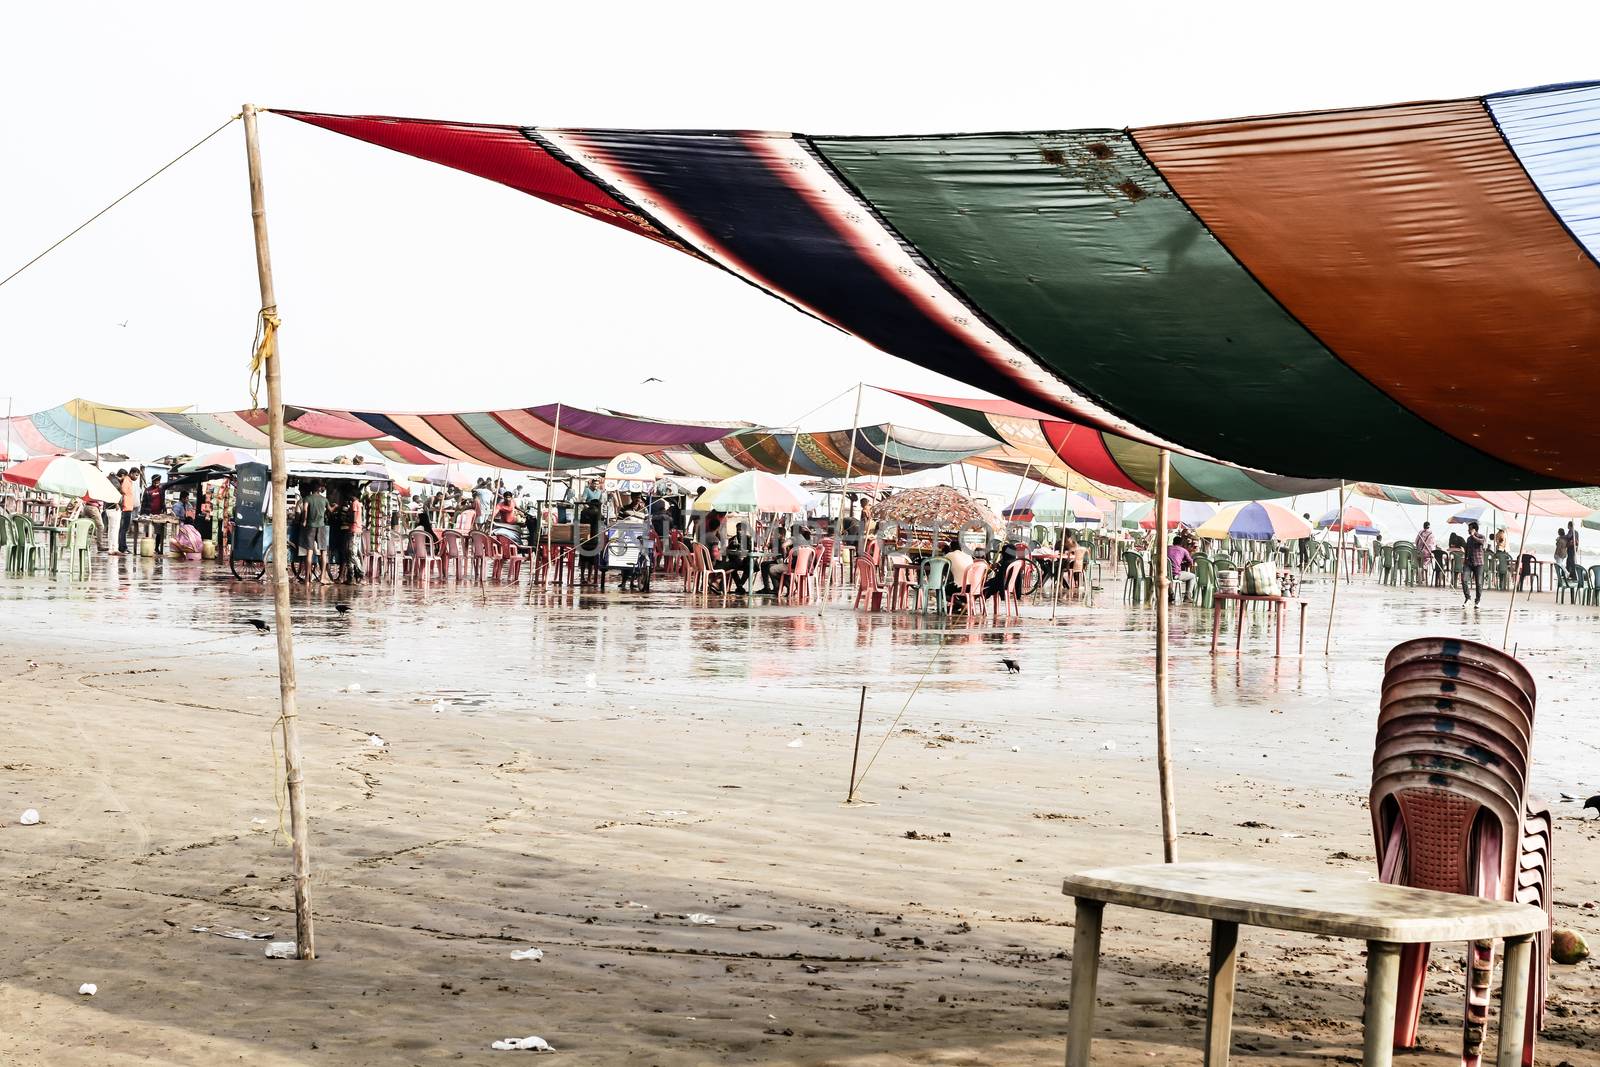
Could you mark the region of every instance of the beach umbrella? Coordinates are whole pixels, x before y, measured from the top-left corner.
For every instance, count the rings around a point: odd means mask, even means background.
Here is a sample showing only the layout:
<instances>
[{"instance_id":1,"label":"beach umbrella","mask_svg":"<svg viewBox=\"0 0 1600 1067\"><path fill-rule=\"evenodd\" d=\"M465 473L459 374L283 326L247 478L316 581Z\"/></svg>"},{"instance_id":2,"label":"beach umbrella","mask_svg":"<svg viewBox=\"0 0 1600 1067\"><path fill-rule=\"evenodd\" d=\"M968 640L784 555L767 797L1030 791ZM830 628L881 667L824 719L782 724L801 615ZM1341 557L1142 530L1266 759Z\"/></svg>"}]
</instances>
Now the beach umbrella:
<instances>
[{"instance_id":1,"label":"beach umbrella","mask_svg":"<svg viewBox=\"0 0 1600 1067\"><path fill-rule=\"evenodd\" d=\"M438 486L449 486L464 490L474 489L474 479L451 464L444 464L429 468L421 473L410 475L409 481Z\"/></svg>"},{"instance_id":2,"label":"beach umbrella","mask_svg":"<svg viewBox=\"0 0 1600 1067\"><path fill-rule=\"evenodd\" d=\"M699 512L761 512L779 514L804 514L808 505L804 495L777 476L758 471L747 471L728 478L712 486L691 504L691 510Z\"/></svg>"},{"instance_id":3,"label":"beach umbrella","mask_svg":"<svg viewBox=\"0 0 1600 1067\"><path fill-rule=\"evenodd\" d=\"M1463 524L1476 521L1481 521L1482 517L1487 509L1484 505L1473 505L1464 508L1449 517L1448 524Z\"/></svg>"},{"instance_id":4,"label":"beach umbrella","mask_svg":"<svg viewBox=\"0 0 1600 1067\"><path fill-rule=\"evenodd\" d=\"M199 456L184 463L179 467L176 473L185 474L208 470L228 471L236 470L237 464L248 460L230 448Z\"/></svg>"},{"instance_id":5,"label":"beach umbrella","mask_svg":"<svg viewBox=\"0 0 1600 1067\"><path fill-rule=\"evenodd\" d=\"M1167 507L1167 526L1169 530L1182 526L1197 527L1216 515L1216 508L1210 503L1169 499ZM1122 525L1131 529L1135 524L1142 529L1151 530L1155 529L1154 503L1148 502L1126 512Z\"/></svg>"},{"instance_id":6,"label":"beach umbrella","mask_svg":"<svg viewBox=\"0 0 1600 1067\"><path fill-rule=\"evenodd\" d=\"M1251 502L1226 506L1194 530L1200 538L1254 540L1292 540L1310 536L1312 531L1309 524L1289 510L1278 505L1262 502Z\"/></svg>"},{"instance_id":7,"label":"beach umbrella","mask_svg":"<svg viewBox=\"0 0 1600 1067\"><path fill-rule=\"evenodd\" d=\"M1361 509L1353 506L1346 506L1341 516L1339 509L1331 509L1315 521L1316 528L1368 534L1376 532L1375 524L1368 513Z\"/></svg>"},{"instance_id":8,"label":"beach umbrella","mask_svg":"<svg viewBox=\"0 0 1600 1067\"><path fill-rule=\"evenodd\" d=\"M42 456L13 465L0 475L6 481L69 497L87 496L102 502L114 502L120 499L120 494L111 484L104 474L90 464L65 456L54 457Z\"/></svg>"},{"instance_id":9,"label":"beach umbrella","mask_svg":"<svg viewBox=\"0 0 1600 1067\"><path fill-rule=\"evenodd\" d=\"M894 494L878 507L876 514L880 521L931 529L959 528L978 523L997 531L1004 530L1004 522L987 507L946 486L928 486L903 490Z\"/></svg>"},{"instance_id":10,"label":"beach umbrella","mask_svg":"<svg viewBox=\"0 0 1600 1067\"><path fill-rule=\"evenodd\" d=\"M1000 516L1015 522L1031 522L1045 515L1063 515L1067 506L1067 496L1059 489L1042 488L1018 498L1009 505L1001 509Z\"/></svg>"}]
</instances>

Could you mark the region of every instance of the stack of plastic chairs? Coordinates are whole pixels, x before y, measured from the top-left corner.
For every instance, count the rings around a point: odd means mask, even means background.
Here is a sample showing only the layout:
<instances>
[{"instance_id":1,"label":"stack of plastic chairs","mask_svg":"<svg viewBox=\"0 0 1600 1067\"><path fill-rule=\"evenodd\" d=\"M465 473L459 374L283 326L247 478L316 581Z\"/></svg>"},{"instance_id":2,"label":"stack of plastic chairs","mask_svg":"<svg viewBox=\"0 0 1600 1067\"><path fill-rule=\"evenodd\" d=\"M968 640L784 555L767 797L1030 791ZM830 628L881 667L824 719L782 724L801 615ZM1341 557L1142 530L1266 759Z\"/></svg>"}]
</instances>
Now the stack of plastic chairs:
<instances>
[{"instance_id":1,"label":"stack of plastic chairs","mask_svg":"<svg viewBox=\"0 0 1600 1067\"><path fill-rule=\"evenodd\" d=\"M1423 638L1398 644L1386 659L1370 797L1381 882L1528 903L1552 912L1552 822L1548 808L1529 797L1527 786L1536 691L1532 676L1513 657L1490 647L1459 639ZM1462 1064L1473 1067L1479 1064L1488 1014L1493 942L1475 942L1469 950ZM1394 1041L1397 1048L1412 1048L1416 1041L1429 949L1425 944L1403 948ZM1535 1037L1543 1022L1549 951L1549 927L1535 938L1523 1062L1533 1064Z\"/></svg>"}]
</instances>

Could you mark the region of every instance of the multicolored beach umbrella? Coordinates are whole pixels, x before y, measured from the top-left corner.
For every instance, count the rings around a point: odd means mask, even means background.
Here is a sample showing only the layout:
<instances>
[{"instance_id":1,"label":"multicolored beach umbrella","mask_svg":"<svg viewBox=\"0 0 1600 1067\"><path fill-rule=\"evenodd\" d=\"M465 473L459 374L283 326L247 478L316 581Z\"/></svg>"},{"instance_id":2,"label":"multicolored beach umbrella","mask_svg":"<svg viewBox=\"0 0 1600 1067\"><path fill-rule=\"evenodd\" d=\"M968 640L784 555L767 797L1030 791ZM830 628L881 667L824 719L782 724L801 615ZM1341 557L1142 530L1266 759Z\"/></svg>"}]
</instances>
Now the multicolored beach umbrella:
<instances>
[{"instance_id":1,"label":"multicolored beach umbrella","mask_svg":"<svg viewBox=\"0 0 1600 1067\"><path fill-rule=\"evenodd\" d=\"M1181 525L1195 528L1206 522L1216 514L1217 510L1211 503L1183 500L1170 500L1168 505L1167 524L1169 530L1175 529ZM1124 526L1130 528L1138 527L1147 530L1155 530L1154 503L1149 501L1125 513L1123 521Z\"/></svg>"},{"instance_id":2,"label":"multicolored beach umbrella","mask_svg":"<svg viewBox=\"0 0 1600 1067\"><path fill-rule=\"evenodd\" d=\"M804 514L807 508L807 500L801 492L777 476L759 471L748 471L733 476L712 486L691 503L691 510L699 512L720 511L726 513Z\"/></svg>"},{"instance_id":3,"label":"multicolored beach umbrella","mask_svg":"<svg viewBox=\"0 0 1600 1067\"><path fill-rule=\"evenodd\" d=\"M0 476L5 481L71 498L88 497L101 502L116 502L121 496L104 474L91 464L68 457L44 455L32 458L10 466Z\"/></svg>"},{"instance_id":4,"label":"multicolored beach umbrella","mask_svg":"<svg viewBox=\"0 0 1600 1067\"><path fill-rule=\"evenodd\" d=\"M1362 509L1347 505L1342 513L1336 508L1328 511L1317 519L1315 524L1317 528L1336 531L1369 533L1375 532L1376 528L1370 515Z\"/></svg>"},{"instance_id":5,"label":"multicolored beach umbrella","mask_svg":"<svg viewBox=\"0 0 1600 1067\"><path fill-rule=\"evenodd\" d=\"M1311 536L1311 526L1292 512L1278 505L1264 502L1252 502L1225 507L1195 529L1195 534L1202 538L1252 540L1293 540Z\"/></svg>"},{"instance_id":6,"label":"multicolored beach umbrella","mask_svg":"<svg viewBox=\"0 0 1600 1067\"><path fill-rule=\"evenodd\" d=\"M704 260L883 350L1049 416L1131 441L1298 478L1424 485L1447 472L1456 483L1508 490L1600 483L1600 421L1590 417L1600 386L1600 82L1453 99L1140 128L918 136L820 137L785 133L563 129L284 111L297 120L494 180Z\"/></svg>"}]
</instances>

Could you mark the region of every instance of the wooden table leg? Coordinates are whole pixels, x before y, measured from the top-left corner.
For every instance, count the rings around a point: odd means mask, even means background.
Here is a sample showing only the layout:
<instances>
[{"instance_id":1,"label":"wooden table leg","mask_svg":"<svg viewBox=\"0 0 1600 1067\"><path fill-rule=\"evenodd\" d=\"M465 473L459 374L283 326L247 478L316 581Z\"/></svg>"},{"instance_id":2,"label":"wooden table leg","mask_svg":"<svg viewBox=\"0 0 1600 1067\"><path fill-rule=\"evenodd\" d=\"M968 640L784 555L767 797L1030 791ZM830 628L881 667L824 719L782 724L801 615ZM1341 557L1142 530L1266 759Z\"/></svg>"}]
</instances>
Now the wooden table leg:
<instances>
[{"instance_id":1,"label":"wooden table leg","mask_svg":"<svg viewBox=\"0 0 1600 1067\"><path fill-rule=\"evenodd\" d=\"M1076 903L1075 926L1069 1008L1069 1027L1065 1067L1089 1067L1093 1028L1103 909L1103 903L1079 898Z\"/></svg>"},{"instance_id":2,"label":"wooden table leg","mask_svg":"<svg viewBox=\"0 0 1600 1067\"><path fill-rule=\"evenodd\" d=\"M1218 920L1213 922L1208 982L1205 1051L1204 1067L1227 1067L1231 1042L1231 1019L1234 1007L1238 928L1236 923Z\"/></svg>"},{"instance_id":3,"label":"wooden table leg","mask_svg":"<svg viewBox=\"0 0 1600 1067\"><path fill-rule=\"evenodd\" d=\"M1282 601L1274 601L1273 606L1275 625L1275 658L1281 658L1281 646L1282 628L1284 616L1283 605Z\"/></svg>"},{"instance_id":4,"label":"wooden table leg","mask_svg":"<svg viewBox=\"0 0 1600 1067\"><path fill-rule=\"evenodd\" d=\"M1238 606L1236 621L1236 655L1242 651L1242 637L1245 626L1246 614L1250 601L1242 599L1236 602Z\"/></svg>"},{"instance_id":5,"label":"wooden table leg","mask_svg":"<svg viewBox=\"0 0 1600 1067\"><path fill-rule=\"evenodd\" d=\"M1211 653L1215 656L1217 645L1221 611L1224 601L1214 595L1213 598L1213 625L1211 643Z\"/></svg>"},{"instance_id":6,"label":"wooden table leg","mask_svg":"<svg viewBox=\"0 0 1600 1067\"><path fill-rule=\"evenodd\" d=\"M1529 977L1532 955L1532 942L1529 936L1505 939L1502 986L1498 1025L1499 1029L1496 1067L1520 1067L1523 1054L1529 990Z\"/></svg>"},{"instance_id":7,"label":"wooden table leg","mask_svg":"<svg viewBox=\"0 0 1600 1067\"><path fill-rule=\"evenodd\" d=\"M1307 604L1305 601L1300 601L1299 626L1298 634L1299 646L1299 653L1303 658L1304 652L1304 638L1305 634L1304 627Z\"/></svg>"},{"instance_id":8,"label":"wooden table leg","mask_svg":"<svg viewBox=\"0 0 1600 1067\"><path fill-rule=\"evenodd\" d=\"M1392 1067L1394 1035L1400 956L1400 945L1369 940L1365 997L1363 1067Z\"/></svg>"}]
</instances>

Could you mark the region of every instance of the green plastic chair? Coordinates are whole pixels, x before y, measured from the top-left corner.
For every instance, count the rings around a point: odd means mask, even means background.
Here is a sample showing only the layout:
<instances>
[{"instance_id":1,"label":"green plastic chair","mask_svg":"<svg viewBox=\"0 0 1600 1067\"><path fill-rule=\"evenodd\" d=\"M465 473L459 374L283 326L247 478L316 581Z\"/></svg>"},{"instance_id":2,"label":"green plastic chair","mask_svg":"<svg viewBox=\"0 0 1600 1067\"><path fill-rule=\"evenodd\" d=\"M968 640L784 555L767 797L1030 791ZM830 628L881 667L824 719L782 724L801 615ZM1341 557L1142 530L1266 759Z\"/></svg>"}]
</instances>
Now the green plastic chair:
<instances>
[{"instance_id":1,"label":"green plastic chair","mask_svg":"<svg viewBox=\"0 0 1600 1067\"><path fill-rule=\"evenodd\" d=\"M1210 558L1203 556L1194 556L1194 567L1196 576L1192 590L1192 600L1195 605L1201 607L1209 607L1213 605L1217 581L1216 577L1217 567Z\"/></svg>"},{"instance_id":2,"label":"green plastic chair","mask_svg":"<svg viewBox=\"0 0 1600 1067\"><path fill-rule=\"evenodd\" d=\"M80 517L72 522L68 530L67 557L73 563L75 573L81 577L87 577L90 572L91 559L95 543L95 521L86 517Z\"/></svg>"},{"instance_id":3,"label":"green plastic chair","mask_svg":"<svg viewBox=\"0 0 1600 1067\"><path fill-rule=\"evenodd\" d=\"M1143 556L1131 550L1123 553L1123 563L1125 572L1124 593L1125 602L1135 604L1144 602L1151 594L1152 586L1145 569Z\"/></svg>"},{"instance_id":4,"label":"green plastic chair","mask_svg":"<svg viewBox=\"0 0 1600 1067\"><path fill-rule=\"evenodd\" d=\"M1590 599L1591 604L1600 603L1600 565L1587 568Z\"/></svg>"},{"instance_id":5,"label":"green plastic chair","mask_svg":"<svg viewBox=\"0 0 1600 1067\"><path fill-rule=\"evenodd\" d=\"M914 592L920 612L925 613L931 604L938 615L947 615L949 611L946 586L948 565L948 560L943 557L932 557L922 561L919 568L919 582Z\"/></svg>"},{"instance_id":6,"label":"green plastic chair","mask_svg":"<svg viewBox=\"0 0 1600 1067\"><path fill-rule=\"evenodd\" d=\"M1589 568L1580 568L1575 571L1576 576L1573 580L1581 603L1587 605L1593 603L1593 588L1591 584Z\"/></svg>"},{"instance_id":7,"label":"green plastic chair","mask_svg":"<svg viewBox=\"0 0 1600 1067\"><path fill-rule=\"evenodd\" d=\"M34 524L26 516L18 514L11 517L12 535L13 543L12 547L13 569L16 573L34 573L37 569L37 560L41 552L41 547L34 542Z\"/></svg>"},{"instance_id":8,"label":"green plastic chair","mask_svg":"<svg viewBox=\"0 0 1600 1067\"><path fill-rule=\"evenodd\" d=\"M10 514L0 510L0 547L3 551L6 572L10 573L14 570L13 551L11 532Z\"/></svg>"},{"instance_id":9,"label":"green plastic chair","mask_svg":"<svg viewBox=\"0 0 1600 1067\"><path fill-rule=\"evenodd\" d=\"M1513 563L1509 553L1503 551L1495 553L1493 561L1493 569L1495 588L1501 591L1508 591L1511 587L1514 571Z\"/></svg>"},{"instance_id":10,"label":"green plastic chair","mask_svg":"<svg viewBox=\"0 0 1600 1067\"><path fill-rule=\"evenodd\" d=\"M1564 595L1569 603L1577 603L1577 597L1578 587L1576 582L1569 578L1564 567L1557 566L1552 568L1552 573L1555 585L1555 600L1557 604L1562 603Z\"/></svg>"}]
</instances>

